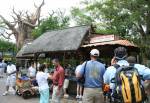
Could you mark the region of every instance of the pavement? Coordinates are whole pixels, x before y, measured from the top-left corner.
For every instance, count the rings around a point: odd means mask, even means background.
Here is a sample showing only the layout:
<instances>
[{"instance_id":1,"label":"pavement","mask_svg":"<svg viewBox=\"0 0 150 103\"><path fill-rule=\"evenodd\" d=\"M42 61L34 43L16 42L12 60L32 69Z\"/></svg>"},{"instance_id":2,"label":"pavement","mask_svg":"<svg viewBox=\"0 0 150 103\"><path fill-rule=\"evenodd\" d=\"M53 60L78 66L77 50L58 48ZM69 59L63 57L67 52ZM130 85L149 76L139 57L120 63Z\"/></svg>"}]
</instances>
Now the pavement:
<instances>
[{"instance_id":1,"label":"pavement","mask_svg":"<svg viewBox=\"0 0 150 103\"><path fill-rule=\"evenodd\" d=\"M39 97L34 97L27 99L23 99L22 97L15 95L12 94L12 92L13 92L11 88L10 87L9 94L10 95L5 96L1 95L5 92L5 83L6 77L2 78L0 78L0 103L39 103ZM62 99L61 102L64 103L83 103L81 101L77 101L73 98L69 99Z\"/></svg>"}]
</instances>

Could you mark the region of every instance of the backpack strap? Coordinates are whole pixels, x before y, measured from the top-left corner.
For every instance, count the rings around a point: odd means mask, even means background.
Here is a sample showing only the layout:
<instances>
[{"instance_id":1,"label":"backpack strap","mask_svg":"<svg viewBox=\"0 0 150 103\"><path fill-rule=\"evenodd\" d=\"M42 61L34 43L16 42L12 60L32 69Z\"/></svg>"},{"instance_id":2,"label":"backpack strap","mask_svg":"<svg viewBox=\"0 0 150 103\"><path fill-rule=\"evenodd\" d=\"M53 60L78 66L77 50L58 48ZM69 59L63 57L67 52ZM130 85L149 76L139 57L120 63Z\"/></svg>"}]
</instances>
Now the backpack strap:
<instances>
[{"instance_id":1,"label":"backpack strap","mask_svg":"<svg viewBox=\"0 0 150 103\"><path fill-rule=\"evenodd\" d=\"M112 65L117 69L121 66L117 64L116 64Z\"/></svg>"},{"instance_id":2,"label":"backpack strap","mask_svg":"<svg viewBox=\"0 0 150 103\"><path fill-rule=\"evenodd\" d=\"M84 69L83 74L84 77L85 75L87 62L89 61L85 61Z\"/></svg>"},{"instance_id":3,"label":"backpack strap","mask_svg":"<svg viewBox=\"0 0 150 103\"><path fill-rule=\"evenodd\" d=\"M130 63L129 66L134 67L136 65L134 63Z\"/></svg>"}]
</instances>

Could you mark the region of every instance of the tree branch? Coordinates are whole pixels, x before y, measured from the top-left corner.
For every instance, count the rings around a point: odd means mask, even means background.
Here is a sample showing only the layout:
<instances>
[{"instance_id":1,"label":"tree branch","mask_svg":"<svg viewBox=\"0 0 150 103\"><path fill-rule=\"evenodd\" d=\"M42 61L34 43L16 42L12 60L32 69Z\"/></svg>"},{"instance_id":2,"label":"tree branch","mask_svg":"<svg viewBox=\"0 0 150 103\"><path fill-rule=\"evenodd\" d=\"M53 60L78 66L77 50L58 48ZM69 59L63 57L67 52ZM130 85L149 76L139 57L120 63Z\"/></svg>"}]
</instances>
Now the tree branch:
<instances>
[{"instance_id":1,"label":"tree branch","mask_svg":"<svg viewBox=\"0 0 150 103\"><path fill-rule=\"evenodd\" d=\"M33 28L37 26L35 23L35 25L25 21L22 21L24 24L29 26Z\"/></svg>"},{"instance_id":2,"label":"tree branch","mask_svg":"<svg viewBox=\"0 0 150 103\"><path fill-rule=\"evenodd\" d=\"M31 22L30 16L29 15L27 10L26 12L26 17L29 23L30 22Z\"/></svg>"},{"instance_id":3,"label":"tree branch","mask_svg":"<svg viewBox=\"0 0 150 103\"><path fill-rule=\"evenodd\" d=\"M9 40L10 38L10 36L14 34L12 33L5 32L8 36Z\"/></svg>"},{"instance_id":4,"label":"tree branch","mask_svg":"<svg viewBox=\"0 0 150 103\"><path fill-rule=\"evenodd\" d=\"M12 9L13 13L13 15L14 13L17 18L18 22L22 20L21 18L22 14L22 12L18 12L20 13L18 15L13 7L13 11Z\"/></svg>"},{"instance_id":5,"label":"tree branch","mask_svg":"<svg viewBox=\"0 0 150 103\"><path fill-rule=\"evenodd\" d=\"M48 13L51 18L55 13L55 11L53 9L51 14L50 12Z\"/></svg>"},{"instance_id":6,"label":"tree branch","mask_svg":"<svg viewBox=\"0 0 150 103\"><path fill-rule=\"evenodd\" d=\"M145 35L144 29L143 28L141 24L133 23L136 27L138 32L140 33L143 38Z\"/></svg>"},{"instance_id":7,"label":"tree branch","mask_svg":"<svg viewBox=\"0 0 150 103\"><path fill-rule=\"evenodd\" d=\"M9 30L9 28L5 26L1 26L0 24L0 28L3 28Z\"/></svg>"},{"instance_id":8,"label":"tree branch","mask_svg":"<svg viewBox=\"0 0 150 103\"><path fill-rule=\"evenodd\" d=\"M44 5L44 0L43 0L39 7L34 4L34 5L37 9L34 15L31 19L32 19L32 24L36 24L37 20L39 24L39 20L42 6Z\"/></svg>"},{"instance_id":9,"label":"tree branch","mask_svg":"<svg viewBox=\"0 0 150 103\"><path fill-rule=\"evenodd\" d=\"M7 37L4 33L0 33L0 35L6 39L10 39L10 36L14 34L7 33L7 32L5 33L9 35Z\"/></svg>"},{"instance_id":10,"label":"tree branch","mask_svg":"<svg viewBox=\"0 0 150 103\"><path fill-rule=\"evenodd\" d=\"M144 35L145 37L145 33L143 28L142 25L139 25L139 31L143 37Z\"/></svg>"},{"instance_id":11,"label":"tree branch","mask_svg":"<svg viewBox=\"0 0 150 103\"><path fill-rule=\"evenodd\" d=\"M11 16L14 20L14 22L10 22L15 24L11 24L15 27L16 26L18 21L17 18L16 19L13 15Z\"/></svg>"},{"instance_id":12,"label":"tree branch","mask_svg":"<svg viewBox=\"0 0 150 103\"><path fill-rule=\"evenodd\" d=\"M0 17L3 21L8 27L9 29L13 31L14 35L18 35L18 32L14 26L15 25L13 25L8 21L1 15L0 16Z\"/></svg>"},{"instance_id":13,"label":"tree branch","mask_svg":"<svg viewBox=\"0 0 150 103\"><path fill-rule=\"evenodd\" d=\"M146 35L150 35L150 11L147 11L146 22Z\"/></svg>"}]
</instances>

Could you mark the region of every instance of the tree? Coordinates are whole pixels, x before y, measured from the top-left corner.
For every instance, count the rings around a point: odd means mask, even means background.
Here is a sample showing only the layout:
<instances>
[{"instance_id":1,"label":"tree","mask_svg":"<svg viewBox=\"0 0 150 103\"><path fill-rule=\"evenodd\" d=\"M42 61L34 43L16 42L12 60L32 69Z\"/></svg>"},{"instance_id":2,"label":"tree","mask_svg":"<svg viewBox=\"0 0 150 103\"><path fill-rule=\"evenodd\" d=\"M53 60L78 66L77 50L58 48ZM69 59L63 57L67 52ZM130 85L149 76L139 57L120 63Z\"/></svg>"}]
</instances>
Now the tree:
<instances>
[{"instance_id":1,"label":"tree","mask_svg":"<svg viewBox=\"0 0 150 103\"><path fill-rule=\"evenodd\" d=\"M4 40L2 39L0 39L0 45L1 43L0 48L0 52L6 52L12 50L12 49L15 50L15 44Z\"/></svg>"},{"instance_id":2,"label":"tree","mask_svg":"<svg viewBox=\"0 0 150 103\"><path fill-rule=\"evenodd\" d=\"M44 33L49 30L52 30L61 29L69 26L69 17L67 16L65 16L65 12L58 10L56 11L52 11L52 12L50 15L49 13L49 17L45 19L42 20L41 23L37 28L33 29L32 34L34 38L36 38L43 34Z\"/></svg>"},{"instance_id":3,"label":"tree","mask_svg":"<svg viewBox=\"0 0 150 103\"><path fill-rule=\"evenodd\" d=\"M143 52L143 49L146 56L147 54L147 57L150 57L150 46L149 48L150 42L149 43L150 33L150 0L101 0L103 1L97 0L84 0L86 1L81 3L84 5L83 8L78 8L74 7L72 10L72 14L76 21L81 21L76 23L82 23L84 24L85 19L96 25L98 26L99 31L104 31L112 33L129 39L139 44L142 49Z\"/></svg>"},{"instance_id":4,"label":"tree","mask_svg":"<svg viewBox=\"0 0 150 103\"><path fill-rule=\"evenodd\" d=\"M85 5L85 8L79 9L81 8L76 8L76 7L72 9L72 13L73 17L79 21L78 23L84 23L84 21L90 21L94 23L98 22L99 23L103 23L107 29L112 29L116 31L117 31L117 33L125 34L129 34L130 30L132 30L132 32L137 32L142 36L150 35L150 17L149 19L150 13L150 1L148 0L141 1L141 0L107 0L103 1L97 0L90 1L92 0L86 0L85 2L81 2ZM145 31L144 29L145 27Z\"/></svg>"},{"instance_id":5,"label":"tree","mask_svg":"<svg viewBox=\"0 0 150 103\"><path fill-rule=\"evenodd\" d=\"M6 33L3 34L2 32L1 34L3 37L9 39L11 35L14 35L16 40L16 45L18 49L22 47L21 46L25 43L23 42L27 39L31 39L32 38L31 31L32 33L32 29L34 29L38 24L39 26L40 20L39 22L40 17L41 9L44 4L44 0L43 1L39 6L34 5L36 9L35 13L28 14L30 13L28 11L24 12L26 11L20 11L16 12L14 8L13 8L12 12L13 11L12 17L14 20L15 21L11 22L7 20L6 19L6 18L1 15L0 16L0 17L3 22L1 26L7 30L5 31L10 30L11 30L11 33L4 32ZM7 37L6 35L7 33Z\"/></svg>"}]
</instances>

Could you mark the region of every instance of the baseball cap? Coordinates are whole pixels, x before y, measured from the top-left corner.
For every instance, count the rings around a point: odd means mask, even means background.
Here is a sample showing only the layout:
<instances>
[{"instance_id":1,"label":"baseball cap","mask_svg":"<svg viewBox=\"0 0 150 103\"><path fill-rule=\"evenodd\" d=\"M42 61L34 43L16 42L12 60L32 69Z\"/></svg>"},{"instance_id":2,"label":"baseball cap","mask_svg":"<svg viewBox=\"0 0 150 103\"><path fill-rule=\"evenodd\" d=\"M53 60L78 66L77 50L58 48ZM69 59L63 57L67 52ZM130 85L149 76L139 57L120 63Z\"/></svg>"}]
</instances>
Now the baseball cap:
<instances>
[{"instance_id":1,"label":"baseball cap","mask_svg":"<svg viewBox=\"0 0 150 103\"><path fill-rule=\"evenodd\" d=\"M99 56L100 53L99 50L95 49L92 49L90 53L90 55L95 56Z\"/></svg>"}]
</instances>

